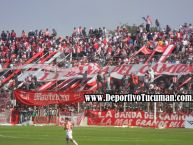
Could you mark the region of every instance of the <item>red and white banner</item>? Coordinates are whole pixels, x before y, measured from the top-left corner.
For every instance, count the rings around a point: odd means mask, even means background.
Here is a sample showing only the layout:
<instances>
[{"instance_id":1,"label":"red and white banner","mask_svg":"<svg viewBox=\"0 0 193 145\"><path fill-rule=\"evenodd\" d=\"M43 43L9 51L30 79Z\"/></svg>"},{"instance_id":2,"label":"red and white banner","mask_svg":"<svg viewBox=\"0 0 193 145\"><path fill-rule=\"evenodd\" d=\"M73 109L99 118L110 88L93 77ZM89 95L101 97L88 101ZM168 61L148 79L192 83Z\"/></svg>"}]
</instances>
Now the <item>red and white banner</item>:
<instances>
[{"instance_id":1,"label":"red and white banner","mask_svg":"<svg viewBox=\"0 0 193 145\"><path fill-rule=\"evenodd\" d=\"M164 51L164 52L158 62L161 63L165 62L165 61L172 52L174 50L175 46L173 45L169 45Z\"/></svg>"},{"instance_id":2,"label":"red and white banner","mask_svg":"<svg viewBox=\"0 0 193 145\"><path fill-rule=\"evenodd\" d=\"M92 125L111 126L124 126L122 125L129 126L134 126L147 127L166 128L180 128L184 127L184 123L186 115L187 114L178 114L170 113L172 114L164 113L157 113L156 120L156 122L154 122L154 117L153 113L149 113L141 111L131 111L121 112L117 112L113 110L108 110L110 111L102 111L104 112L98 111L89 111L87 112L88 120L88 125Z\"/></svg>"},{"instance_id":3,"label":"red and white banner","mask_svg":"<svg viewBox=\"0 0 193 145\"><path fill-rule=\"evenodd\" d=\"M162 74L171 75L184 75L188 74L193 73L193 66L188 64L169 64L161 63L157 63L155 64L125 64L118 66L106 66L102 68L97 66L94 65L96 64L91 64L80 67L76 67L67 69L61 70L56 73L57 72L50 72L38 71L38 73L34 72L25 72L17 79L20 81L24 81L26 77L27 76L31 74L32 74L37 77L38 81L42 81L44 82L48 81L65 80L74 78L82 78L84 73L87 69L88 73L88 78L92 78L97 75L98 72L102 72L100 73L103 74L109 72L112 78L113 77L119 79L121 79L123 75L127 75L128 76L131 74L135 74L139 76L144 76L147 71L151 68L155 71L155 75L164 75Z\"/></svg>"},{"instance_id":4,"label":"red and white banner","mask_svg":"<svg viewBox=\"0 0 193 145\"><path fill-rule=\"evenodd\" d=\"M33 106L46 106L50 104L70 104L84 101L84 94L88 94L92 93L92 91L88 91L74 92L69 92L51 91L45 91L41 92L31 91L16 90L15 89L14 94L15 99L23 104Z\"/></svg>"}]
</instances>

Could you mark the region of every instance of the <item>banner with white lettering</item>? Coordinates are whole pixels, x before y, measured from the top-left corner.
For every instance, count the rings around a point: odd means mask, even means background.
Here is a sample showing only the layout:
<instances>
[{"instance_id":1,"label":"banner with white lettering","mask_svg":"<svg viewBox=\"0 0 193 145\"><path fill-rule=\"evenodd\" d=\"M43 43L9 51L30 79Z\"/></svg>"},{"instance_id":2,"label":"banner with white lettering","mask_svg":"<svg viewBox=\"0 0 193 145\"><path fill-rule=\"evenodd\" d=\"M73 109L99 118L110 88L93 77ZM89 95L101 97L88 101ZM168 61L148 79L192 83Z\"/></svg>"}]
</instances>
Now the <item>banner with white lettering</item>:
<instances>
[{"instance_id":1,"label":"banner with white lettering","mask_svg":"<svg viewBox=\"0 0 193 145\"><path fill-rule=\"evenodd\" d=\"M193 67L192 65L184 64L166 64L162 63L152 64L125 64L118 66L109 66L101 67L97 64L89 63L91 64L87 64L76 67L66 69L64 68L59 68L48 66L42 66L41 68L45 70L47 69L47 71L26 71L21 74L18 79L20 81L24 81L26 77L32 74L32 75L37 77L37 80L42 82L60 80L64 80L74 78L82 78L85 71L87 71L88 77L89 78L96 76L98 72L101 72L101 74L108 73L106 72L110 73L111 77L118 78L116 79L121 79L123 75L127 75L128 76L133 73L139 76L144 76L147 71L151 68L155 71L155 75L184 75L193 73Z\"/></svg>"},{"instance_id":2,"label":"banner with white lettering","mask_svg":"<svg viewBox=\"0 0 193 145\"><path fill-rule=\"evenodd\" d=\"M193 130L193 116L186 116L185 121L185 128L192 128Z\"/></svg>"},{"instance_id":3,"label":"banner with white lettering","mask_svg":"<svg viewBox=\"0 0 193 145\"><path fill-rule=\"evenodd\" d=\"M88 94L93 92L89 91L73 92L69 92L51 91L45 91L41 92L31 91L15 90L14 92L14 96L16 100L23 104L33 106L46 106L50 104L68 104L80 102L84 101L84 94Z\"/></svg>"},{"instance_id":4,"label":"banner with white lettering","mask_svg":"<svg viewBox=\"0 0 193 145\"><path fill-rule=\"evenodd\" d=\"M121 112L117 112L113 110L108 110L110 111L89 111L87 112L88 120L88 125L92 125L111 126L134 126L147 127L166 128L180 128L184 127L184 122L186 115L187 114L161 113L157 113L156 120L156 122L154 122L154 118L153 113L151 113L140 111L131 111Z\"/></svg>"}]
</instances>

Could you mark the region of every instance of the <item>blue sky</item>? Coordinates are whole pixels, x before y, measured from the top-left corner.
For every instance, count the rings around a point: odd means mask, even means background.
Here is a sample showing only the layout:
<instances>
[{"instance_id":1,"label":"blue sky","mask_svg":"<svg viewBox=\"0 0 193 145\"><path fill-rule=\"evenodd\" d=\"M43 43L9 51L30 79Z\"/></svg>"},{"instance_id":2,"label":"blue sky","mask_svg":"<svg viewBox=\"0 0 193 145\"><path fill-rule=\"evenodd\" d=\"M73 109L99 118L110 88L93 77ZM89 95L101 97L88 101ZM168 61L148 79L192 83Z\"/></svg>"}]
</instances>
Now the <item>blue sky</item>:
<instances>
[{"instance_id":1,"label":"blue sky","mask_svg":"<svg viewBox=\"0 0 193 145\"><path fill-rule=\"evenodd\" d=\"M189 23L193 23L193 0L127 0L64 0L0 0L1 5L0 12L0 30L9 30L14 29L19 35L23 29L26 31L49 28L50 29L55 28L59 34L66 35L70 34L74 27L82 26L86 26L87 28L94 27L101 27L105 26L108 30L116 27L117 25L126 23L131 24L139 24L143 23L142 17L149 15L155 20L157 17L164 28L166 24L168 24L173 27L177 27L185 22Z\"/></svg>"}]
</instances>

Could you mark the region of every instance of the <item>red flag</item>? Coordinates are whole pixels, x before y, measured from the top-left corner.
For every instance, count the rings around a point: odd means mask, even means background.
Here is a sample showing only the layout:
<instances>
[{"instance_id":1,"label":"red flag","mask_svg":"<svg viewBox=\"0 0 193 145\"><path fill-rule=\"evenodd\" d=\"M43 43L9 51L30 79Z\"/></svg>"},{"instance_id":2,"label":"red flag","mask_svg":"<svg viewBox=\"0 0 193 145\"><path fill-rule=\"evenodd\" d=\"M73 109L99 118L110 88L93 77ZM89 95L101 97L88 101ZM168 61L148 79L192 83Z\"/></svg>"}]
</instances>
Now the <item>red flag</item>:
<instances>
[{"instance_id":1,"label":"red flag","mask_svg":"<svg viewBox=\"0 0 193 145\"><path fill-rule=\"evenodd\" d=\"M165 51L166 47L167 46L159 45L155 48L156 53L157 52L162 53Z\"/></svg>"},{"instance_id":2,"label":"red flag","mask_svg":"<svg viewBox=\"0 0 193 145\"><path fill-rule=\"evenodd\" d=\"M144 46L138 51L144 53L146 55L153 53L152 52L152 50L151 50L145 46Z\"/></svg>"},{"instance_id":3,"label":"red flag","mask_svg":"<svg viewBox=\"0 0 193 145\"><path fill-rule=\"evenodd\" d=\"M141 52L145 54L145 55L153 53L152 52L152 50L148 49L144 44L144 46L134 53L133 54L129 59L128 62L130 62L137 54Z\"/></svg>"},{"instance_id":4,"label":"red flag","mask_svg":"<svg viewBox=\"0 0 193 145\"><path fill-rule=\"evenodd\" d=\"M137 51L129 58L128 62L130 62L133 58L134 57L139 53L141 52L145 54L146 55L153 53L152 52L152 50L148 49L145 45Z\"/></svg>"}]
</instances>

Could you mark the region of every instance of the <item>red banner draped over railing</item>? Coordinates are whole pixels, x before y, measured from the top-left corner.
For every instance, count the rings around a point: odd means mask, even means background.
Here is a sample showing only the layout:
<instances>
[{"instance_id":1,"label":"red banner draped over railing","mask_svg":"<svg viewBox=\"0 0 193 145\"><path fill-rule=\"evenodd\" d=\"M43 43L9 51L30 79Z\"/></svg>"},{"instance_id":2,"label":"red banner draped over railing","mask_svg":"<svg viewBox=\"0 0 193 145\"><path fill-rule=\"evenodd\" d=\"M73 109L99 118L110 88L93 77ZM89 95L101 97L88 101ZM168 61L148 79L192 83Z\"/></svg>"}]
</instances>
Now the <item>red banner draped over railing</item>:
<instances>
[{"instance_id":1,"label":"red banner draped over railing","mask_svg":"<svg viewBox=\"0 0 193 145\"><path fill-rule=\"evenodd\" d=\"M89 111L87 112L88 118L88 125L92 125L111 126L134 126L147 127L166 128L180 128L184 127L184 121L187 114L183 114L175 113L177 114L171 113L157 113L156 120L156 122L154 122L154 117L153 113L150 113L142 111L131 111L121 112L117 112L113 110L108 110L110 111Z\"/></svg>"},{"instance_id":2,"label":"red banner draped over railing","mask_svg":"<svg viewBox=\"0 0 193 145\"><path fill-rule=\"evenodd\" d=\"M16 90L15 89L14 94L15 99L23 104L33 106L45 106L51 104L70 104L84 101L84 94L88 94L93 92L89 91L85 91L75 92L71 92L53 91L45 91L41 92L31 91Z\"/></svg>"}]
</instances>

